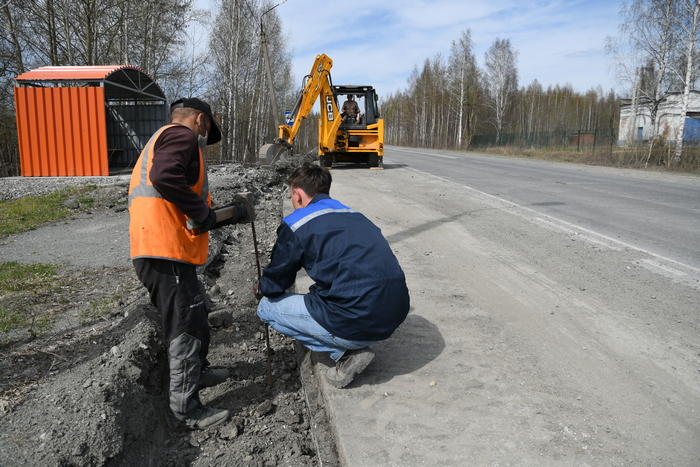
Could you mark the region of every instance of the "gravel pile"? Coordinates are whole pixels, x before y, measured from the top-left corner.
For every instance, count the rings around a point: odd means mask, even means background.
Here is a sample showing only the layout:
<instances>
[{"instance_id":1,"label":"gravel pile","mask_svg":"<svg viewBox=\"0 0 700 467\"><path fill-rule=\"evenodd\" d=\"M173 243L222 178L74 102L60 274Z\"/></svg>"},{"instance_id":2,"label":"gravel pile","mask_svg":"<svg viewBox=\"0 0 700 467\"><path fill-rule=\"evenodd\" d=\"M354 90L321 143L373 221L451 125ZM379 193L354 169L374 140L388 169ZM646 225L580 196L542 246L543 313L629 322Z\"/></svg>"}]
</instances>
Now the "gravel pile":
<instances>
[{"instance_id":1,"label":"gravel pile","mask_svg":"<svg viewBox=\"0 0 700 467\"><path fill-rule=\"evenodd\" d=\"M66 187L77 187L89 185L104 186L116 186L128 185L129 181L129 175L122 175L111 177L20 177L0 178L0 201L5 201L17 199L30 196L39 196L49 194L59 189Z\"/></svg>"}]
</instances>

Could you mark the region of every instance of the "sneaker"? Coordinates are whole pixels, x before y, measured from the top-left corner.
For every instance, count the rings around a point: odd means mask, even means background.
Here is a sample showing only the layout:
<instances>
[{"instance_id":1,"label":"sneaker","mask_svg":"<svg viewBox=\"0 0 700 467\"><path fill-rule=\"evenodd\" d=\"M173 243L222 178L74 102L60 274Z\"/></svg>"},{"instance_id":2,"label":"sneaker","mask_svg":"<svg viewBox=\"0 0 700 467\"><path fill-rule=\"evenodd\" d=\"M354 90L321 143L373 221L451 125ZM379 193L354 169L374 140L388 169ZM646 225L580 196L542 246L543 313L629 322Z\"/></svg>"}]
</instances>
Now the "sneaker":
<instances>
[{"instance_id":1,"label":"sneaker","mask_svg":"<svg viewBox=\"0 0 700 467\"><path fill-rule=\"evenodd\" d=\"M194 409L182 420L176 418L169 408L166 419L170 428L175 431L196 430L204 430L213 428L227 421L229 416L229 410L211 408L200 404L199 406Z\"/></svg>"},{"instance_id":2,"label":"sneaker","mask_svg":"<svg viewBox=\"0 0 700 467\"><path fill-rule=\"evenodd\" d=\"M200 389L208 387L215 386L224 382L230 377L230 372L228 369L219 367L207 367L201 372L200 376L199 387Z\"/></svg>"},{"instance_id":3,"label":"sneaker","mask_svg":"<svg viewBox=\"0 0 700 467\"><path fill-rule=\"evenodd\" d=\"M376 354L368 347L356 350L347 350L334 367L329 368L326 373L326 378L328 382L337 388L342 388L348 385L355 377L367 367Z\"/></svg>"}]
</instances>

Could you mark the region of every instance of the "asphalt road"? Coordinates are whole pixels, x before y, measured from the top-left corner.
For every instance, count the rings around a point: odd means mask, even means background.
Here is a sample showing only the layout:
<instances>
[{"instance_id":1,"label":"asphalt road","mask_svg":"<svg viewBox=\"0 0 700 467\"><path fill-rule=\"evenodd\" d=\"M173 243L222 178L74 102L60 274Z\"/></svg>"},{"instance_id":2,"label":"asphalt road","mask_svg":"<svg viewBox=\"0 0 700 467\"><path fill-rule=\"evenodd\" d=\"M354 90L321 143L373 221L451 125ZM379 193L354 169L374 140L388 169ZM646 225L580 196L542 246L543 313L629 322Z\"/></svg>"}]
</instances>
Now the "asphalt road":
<instances>
[{"instance_id":1,"label":"asphalt road","mask_svg":"<svg viewBox=\"0 0 700 467\"><path fill-rule=\"evenodd\" d=\"M387 159L425 173L440 177L569 224L569 228L585 229L600 236L604 241L615 242L653 254L662 260L671 260L671 267L683 265L700 271L700 177L554 163L528 159L458 152L391 147L386 150Z\"/></svg>"}]
</instances>

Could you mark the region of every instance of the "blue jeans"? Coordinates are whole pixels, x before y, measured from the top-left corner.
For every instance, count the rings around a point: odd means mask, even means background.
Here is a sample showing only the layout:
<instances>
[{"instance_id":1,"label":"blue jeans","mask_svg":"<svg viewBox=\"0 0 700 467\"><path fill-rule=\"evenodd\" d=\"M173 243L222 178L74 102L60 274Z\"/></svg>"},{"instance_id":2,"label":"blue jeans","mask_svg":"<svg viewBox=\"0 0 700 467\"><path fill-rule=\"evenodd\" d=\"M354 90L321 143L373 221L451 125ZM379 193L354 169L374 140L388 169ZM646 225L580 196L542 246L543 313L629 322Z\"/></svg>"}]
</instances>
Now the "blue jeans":
<instances>
[{"instance_id":1,"label":"blue jeans","mask_svg":"<svg viewBox=\"0 0 700 467\"><path fill-rule=\"evenodd\" d=\"M338 362L346 350L363 348L375 343L366 341L350 341L332 335L312 318L306 307L303 294L284 294L274 298L263 297L258 306L257 312L261 320L277 331L289 337L297 340L311 350L317 352L329 352L332 360Z\"/></svg>"}]
</instances>

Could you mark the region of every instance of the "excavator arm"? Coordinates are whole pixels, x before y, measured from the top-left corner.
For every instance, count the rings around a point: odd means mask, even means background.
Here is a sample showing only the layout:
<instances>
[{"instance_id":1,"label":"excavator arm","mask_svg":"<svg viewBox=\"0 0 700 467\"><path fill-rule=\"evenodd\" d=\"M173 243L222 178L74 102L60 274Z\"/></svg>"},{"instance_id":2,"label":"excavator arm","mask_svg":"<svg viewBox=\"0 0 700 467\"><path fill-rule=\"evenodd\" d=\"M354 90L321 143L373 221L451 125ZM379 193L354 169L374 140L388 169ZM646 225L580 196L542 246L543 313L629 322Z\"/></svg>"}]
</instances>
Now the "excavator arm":
<instances>
[{"instance_id":1,"label":"excavator arm","mask_svg":"<svg viewBox=\"0 0 700 467\"><path fill-rule=\"evenodd\" d=\"M295 106L290 116L291 120L289 124L283 124L278 127L279 133L273 144L264 145L260 151L260 157L266 159L269 164L274 163L286 150L291 148L298 133L301 124L310 114L317 100L321 98L321 116L319 126L319 153L327 152L335 146L336 134L341 123L341 119L332 85L330 72L333 62L326 54L319 54L316 58Z\"/></svg>"}]
</instances>

